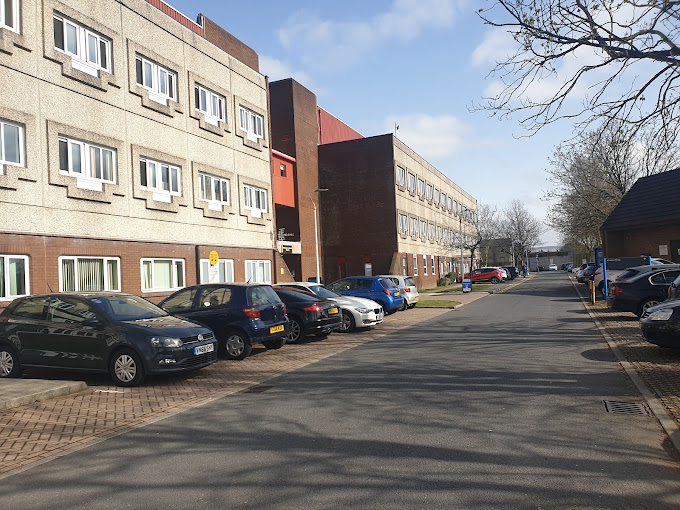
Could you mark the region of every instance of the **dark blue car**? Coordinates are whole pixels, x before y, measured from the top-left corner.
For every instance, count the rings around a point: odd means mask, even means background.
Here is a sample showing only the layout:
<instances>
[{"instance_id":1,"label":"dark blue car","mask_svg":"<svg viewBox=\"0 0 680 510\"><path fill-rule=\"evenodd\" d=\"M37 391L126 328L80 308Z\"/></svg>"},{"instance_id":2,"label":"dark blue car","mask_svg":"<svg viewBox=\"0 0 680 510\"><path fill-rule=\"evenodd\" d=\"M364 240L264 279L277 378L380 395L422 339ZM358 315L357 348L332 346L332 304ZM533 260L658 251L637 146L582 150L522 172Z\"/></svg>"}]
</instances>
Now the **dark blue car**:
<instances>
[{"instance_id":1,"label":"dark blue car","mask_svg":"<svg viewBox=\"0 0 680 510\"><path fill-rule=\"evenodd\" d=\"M390 279L382 277L360 276L348 277L336 281L325 287L342 295L352 296L370 299L380 304L386 314L396 312L403 304L403 298L398 288Z\"/></svg>"},{"instance_id":2,"label":"dark blue car","mask_svg":"<svg viewBox=\"0 0 680 510\"><path fill-rule=\"evenodd\" d=\"M286 343L286 336L290 330L285 306L271 286L262 284L221 283L192 286L176 292L161 302L159 306L169 313L207 326L214 331L219 343L219 352L230 359L243 359L249 355L254 343L261 343L268 349L278 349Z\"/></svg>"}]
</instances>

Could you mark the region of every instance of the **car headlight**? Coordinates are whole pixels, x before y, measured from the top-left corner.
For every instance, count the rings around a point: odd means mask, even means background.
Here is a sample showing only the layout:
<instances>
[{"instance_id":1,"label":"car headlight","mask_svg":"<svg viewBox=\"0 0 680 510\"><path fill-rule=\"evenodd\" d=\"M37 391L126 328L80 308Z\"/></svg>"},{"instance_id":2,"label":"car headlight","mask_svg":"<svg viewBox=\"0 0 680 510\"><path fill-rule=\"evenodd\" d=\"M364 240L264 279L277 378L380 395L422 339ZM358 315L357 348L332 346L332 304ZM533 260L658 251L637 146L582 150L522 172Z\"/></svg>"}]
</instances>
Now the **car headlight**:
<instances>
[{"instance_id":1,"label":"car headlight","mask_svg":"<svg viewBox=\"0 0 680 510\"><path fill-rule=\"evenodd\" d=\"M173 348L182 347L183 343L180 338L170 337L150 337L150 341L152 346L157 347L162 347Z\"/></svg>"},{"instance_id":2,"label":"car headlight","mask_svg":"<svg viewBox=\"0 0 680 510\"><path fill-rule=\"evenodd\" d=\"M665 321L669 320L673 313L673 308L666 308L655 311L649 315L648 319L656 321Z\"/></svg>"},{"instance_id":3,"label":"car headlight","mask_svg":"<svg viewBox=\"0 0 680 510\"><path fill-rule=\"evenodd\" d=\"M358 312L364 314L371 313L372 311L372 309L364 308L361 308L357 309Z\"/></svg>"}]
</instances>

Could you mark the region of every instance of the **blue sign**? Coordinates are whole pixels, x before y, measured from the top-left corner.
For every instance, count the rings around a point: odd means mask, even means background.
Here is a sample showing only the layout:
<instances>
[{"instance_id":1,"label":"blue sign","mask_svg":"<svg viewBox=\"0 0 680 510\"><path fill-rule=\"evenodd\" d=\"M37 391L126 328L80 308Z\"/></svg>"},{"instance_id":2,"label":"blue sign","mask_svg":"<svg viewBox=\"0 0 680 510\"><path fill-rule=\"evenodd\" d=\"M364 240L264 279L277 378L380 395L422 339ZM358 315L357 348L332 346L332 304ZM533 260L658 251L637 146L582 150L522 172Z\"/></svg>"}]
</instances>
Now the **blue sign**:
<instances>
[{"instance_id":1,"label":"blue sign","mask_svg":"<svg viewBox=\"0 0 680 510\"><path fill-rule=\"evenodd\" d=\"M464 278L462 283L462 287L463 293L466 293L471 292L471 280L468 278Z\"/></svg>"}]
</instances>

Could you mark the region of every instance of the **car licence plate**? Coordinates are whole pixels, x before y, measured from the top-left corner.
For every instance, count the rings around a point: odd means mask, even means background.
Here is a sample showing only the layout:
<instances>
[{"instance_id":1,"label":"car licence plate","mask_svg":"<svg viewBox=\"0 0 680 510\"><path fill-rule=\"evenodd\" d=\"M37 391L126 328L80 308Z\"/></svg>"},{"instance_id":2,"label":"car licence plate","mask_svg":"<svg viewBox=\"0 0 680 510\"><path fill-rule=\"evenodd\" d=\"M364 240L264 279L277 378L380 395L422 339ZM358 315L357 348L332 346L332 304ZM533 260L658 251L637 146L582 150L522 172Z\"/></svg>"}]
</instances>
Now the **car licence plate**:
<instances>
[{"instance_id":1,"label":"car licence plate","mask_svg":"<svg viewBox=\"0 0 680 510\"><path fill-rule=\"evenodd\" d=\"M338 308L337 308L333 307L335 308L330 308L329 310L329 314L337 314L338 312Z\"/></svg>"},{"instance_id":2,"label":"car licence plate","mask_svg":"<svg viewBox=\"0 0 680 510\"><path fill-rule=\"evenodd\" d=\"M211 352L214 350L214 343L204 345L195 347L194 349L194 353L195 355L199 355L204 353Z\"/></svg>"},{"instance_id":3,"label":"car licence plate","mask_svg":"<svg viewBox=\"0 0 680 510\"><path fill-rule=\"evenodd\" d=\"M419 297L417 295L414 299L414 301L418 301Z\"/></svg>"},{"instance_id":4,"label":"car licence plate","mask_svg":"<svg viewBox=\"0 0 680 510\"><path fill-rule=\"evenodd\" d=\"M393 295L398 296L401 294L399 292L394 292L396 293Z\"/></svg>"},{"instance_id":5,"label":"car licence plate","mask_svg":"<svg viewBox=\"0 0 680 510\"><path fill-rule=\"evenodd\" d=\"M280 332L284 331L284 327L283 325L280 325L276 326L270 327L270 334L273 333Z\"/></svg>"}]
</instances>

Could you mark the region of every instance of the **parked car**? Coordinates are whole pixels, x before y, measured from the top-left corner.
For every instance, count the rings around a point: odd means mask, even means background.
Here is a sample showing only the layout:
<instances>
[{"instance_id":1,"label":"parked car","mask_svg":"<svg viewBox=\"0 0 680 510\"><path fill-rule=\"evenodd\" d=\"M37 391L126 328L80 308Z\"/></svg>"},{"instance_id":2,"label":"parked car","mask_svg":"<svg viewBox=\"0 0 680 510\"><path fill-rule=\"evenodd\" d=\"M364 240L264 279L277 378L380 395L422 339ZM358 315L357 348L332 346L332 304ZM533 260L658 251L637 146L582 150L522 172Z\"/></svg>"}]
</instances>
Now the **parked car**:
<instances>
[{"instance_id":1,"label":"parked car","mask_svg":"<svg viewBox=\"0 0 680 510\"><path fill-rule=\"evenodd\" d=\"M650 308L645 311L640 319L640 326L643 338L647 341L662 347L673 348L680 348L680 300L672 300Z\"/></svg>"},{"instance_id":2,"label":"parked car","mask_svg":"<svg viewBox=\"0 0 680 510\"><path fill-rule=\"evenodd\" d=\"M549 271L556 271L558 270L558 266L556 264L552 263L548 266Z\"/></svg>"},{"instance_id":3,"label":"parked car","mask_svg":"<svg viewBox=\"0 0 680 510\"><path fill-rule=\"evenodd\" d=\"M342 310L342 325L338 331L343 332L350 332L357 328L366 328L383 322L384 313L381 305L372 300L361 298L348 296L344 296L332 291L317 283L309 282L292 282L288 283L280 283L276 285L283 288L291 288L296 290L305 291L315 295L326 299L330 299L338 303Z\"/></svg>"},{"instance_id":4,"label":"parked car","mask_svg":"<svg viewBox=\"0 0 680 510\"><path fill-rule=\"evenodd\" d=\"M586 267L578 272L576 276L579 283L587 283L593 279L595 272L597 268L595 263L588 263Z\"/></svg>"},{"instance_id":5,"label":"parked car","mask_svg":"<svg viewBox=\"0 0 680 510\"><path fill-rule=\"evenodd\" d=\"M412 309L416 306L419 300L419 293L412 276L392 275L378 275L381 277L388 278L403 291L404 303L401 309L404 310L408 308Z\"/></svg>"},{"instance_id":6,"label":"parked car","mask_svg":"<svg viewBox=\"0 0 680 510\"><path fill-rule=\"evenodd\" d=\"M285 303L290 324L289 334L286 338L287 342L293 343L306 336L314 334L320 337L326 337L333 331L342 328L342 310L336 301L323 298L307 292L275 286L274 290L280 299Z\"/></svg>"},{"instance_id":7,"label":"parked car","mask_svg":"<svg viewBox=\"0 0 680 510\"><path fill-rule=\"evenodd\" d=\"M510 280L514 280L519 274L518 268L515 266L503 266L503 267L507 272Z\"/></svg>"},{"instance_id":8,"label":"parked car","mask_svg":"<svg viewBox=\"0 0 680 510\"><path fill-rule=\"evenodd\" d=\"M216 341L210 329L168 314L157 306L137 296L119 293L66 293L35 295L16 299L0 314L0 377L20 377L23 367L45 367L100 372L108 372L115 383L122 386L135 386L142 383L146 375L199 369L217 361Z\"/></svg>"},{"instance_id":9,"label":"parked car","mask_svg":"<svg viewBox=\"0 0 680 510\"><path fill-rule=\"evenodd\" d=\"M669 287L680 274L680 265L676 264L664 265L638 266L625 270L614 282L610 290L610 294L606 302L613 310L632 312L641 317L647 309L659 304L667 298Z\"/></svg>"},{"instance_id":10,"label":"parked car","mask_svg":"<svg viewBox=\"0 0 680 510\"><path fill-rule=\"evenodd\" d=\"M403 305L404 298L396 285L390 280L386 278L374 276L355 276L343 278L327 285L327 288L342 295L366 298L375 301L381 305L385 314L393 313L400 309Z\"/></svg>"},{"instance_id":11,"label":"parked car","mask_svg":"<svg viewBox=\"0 0 680 510\"><path fill-rule=\"evenodd\" d=\"M471 282L489 281L494 284L501 283L503 280L503 275L497 268L493 267L487 267L483 268L479 268L474 270L470 273L466 273L463 278L470 278ZM459 276L458 280L460 283L461 279Z\"/></svg>"},{"instance_id":12,"label":"parked car","mask_svg":"<svg viewBox=\"0 0 680 510\"><path fill-rule=\"evenodd\" d=\"M285 306L269 285L261 284L219 283L192 286L179 290L162 301L159 306L169 313L204 324L213 330L218 340L220 353L229 359L238 360L244 359L251 353L253 344L261 343L268 349L277 349L285 345L285 338L289 331L289 323Z\"/></svg>"},{"instance_id":13,"label":"parked car","mask_svg":"<svg viewBox=\"0 0 680 510\"><path fill-rule=\"evenodd\" d=\"M571 271L573 274L577 274L578 272L579 271L585 269L588 265L588 263L583 263L582 265L578 266L574 266L571 270Z\"/></svg>"},{"instance_id":14,"label":"parked car","mask_svg":"<svg viewBox=\"0 0 680 510\"><path fill-rule=\"evenodd\" d=\"M502 278L504 281L508 279L509 278L509 274L505 268L496 266L495 269L497 269L501 272Z\"/></svg>"},{"instance_id":15,"label":"parked car","mask_svg":"<svg viewBox=\"0 0 680 510\"><path fill-rule=\"evenodd\" d=\"M571 272L574 266L573 263L565 263L562 268L564 271Z\"/></svg>"},{"instance_id":16,"label":"parked car","mask_svg":"<svg viewBox=\"0 0 680 510\"><path fill-rule=\"evenodd\" d=\"M615 264L608 264L607 269L607 285L609 289L613 282L626 268ZM593 278L594 284L600 293L600 294L604 295L604 267L600 266L596 271ZM657 258L650 258L651 265L673 264L672 262L665 259Z\"/></svg>"}]
</instances>

